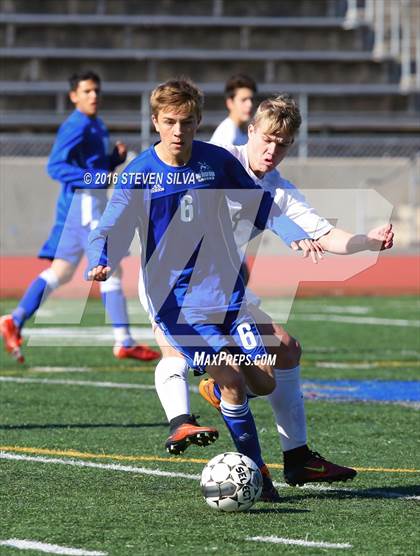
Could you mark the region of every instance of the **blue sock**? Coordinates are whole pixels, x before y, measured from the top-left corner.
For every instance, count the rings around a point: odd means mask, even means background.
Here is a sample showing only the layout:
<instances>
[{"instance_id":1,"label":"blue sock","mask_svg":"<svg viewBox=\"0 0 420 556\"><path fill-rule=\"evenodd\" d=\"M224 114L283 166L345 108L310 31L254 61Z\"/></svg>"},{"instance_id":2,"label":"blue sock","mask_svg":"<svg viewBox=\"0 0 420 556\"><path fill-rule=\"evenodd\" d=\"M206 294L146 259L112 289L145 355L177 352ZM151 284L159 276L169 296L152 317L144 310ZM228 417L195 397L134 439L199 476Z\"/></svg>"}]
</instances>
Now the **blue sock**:
<instances>
[{"instance_id":1,"label":"blue sock","mask_svg":"<svg viewBox=\"0 0 420 556\"><path fill-rule=\"evenodd\" d=\"M256 463L259 468L263 466L264 462L262 458L260 445L256 428L253 416L248 406L248 400L241 405L236 405L230 404L222 400L221 403L221 413L233 440L237 450L250 458Z\"/></svg>"},{"instance_id":2,"label":"blue sock","mask_svg":"<svg viewBox=\"0 0 420 556\"><path fill-rule=\"evenodd\" d=\"M20 329L26 320L30 318L37 310L43 301L45 301L53 289L54 288L50 288L46 280L39 275L30 285L19 303L18 307L13 311L12 316L15 323Z\"/></svg>"},{"instance_id":3,"label":"blue sock","mask_svg":"<svg viewBox=\"0 0 420 556\"><path fill-rule=\"evenodd\" d=\"M214 383L214 393L218 400L221 400L221 393L219 385L216 383ZM247 393L247 400L256 398L259 397L255 395L250 393Z\"/></svg>"},{"instance_id":4,"label":"blue sock","mask_svg":"<svg viewBox=\"0 0 420 556\"><path fill-rule=\"evenodd\" d=\"M129 331L129 319L127 310L126 299L121 289L113 289L110 291L102 291L101 295L103 303L114 328L114 333L117 343L126 347L132 347L134 343Z\"/></svg>"}]
</instances>

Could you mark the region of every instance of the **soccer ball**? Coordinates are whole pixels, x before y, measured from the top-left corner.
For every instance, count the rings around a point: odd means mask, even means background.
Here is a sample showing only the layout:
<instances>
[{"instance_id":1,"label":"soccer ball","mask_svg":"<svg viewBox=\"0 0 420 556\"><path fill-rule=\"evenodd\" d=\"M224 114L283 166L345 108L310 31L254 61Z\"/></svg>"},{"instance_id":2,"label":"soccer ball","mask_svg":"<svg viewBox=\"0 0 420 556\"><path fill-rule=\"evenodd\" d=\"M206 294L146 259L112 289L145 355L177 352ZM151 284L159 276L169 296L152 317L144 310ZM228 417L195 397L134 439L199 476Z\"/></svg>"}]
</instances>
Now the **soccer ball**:
<instances>
[{"instance_id":1,"label":"soccer ball","mask_svg":"<svg viewBox=\"0 0 420 556\"><path fill-rule=\"evenodd\" d=\"M201 480L201 490L208 505L215 509L230 512L248 510L259 498L261 494L263 481L261 473L257 465L248 457L240 453L232 452L227 452L216 456L209 461L202 471Z\"/></svg>"}]
</instances>

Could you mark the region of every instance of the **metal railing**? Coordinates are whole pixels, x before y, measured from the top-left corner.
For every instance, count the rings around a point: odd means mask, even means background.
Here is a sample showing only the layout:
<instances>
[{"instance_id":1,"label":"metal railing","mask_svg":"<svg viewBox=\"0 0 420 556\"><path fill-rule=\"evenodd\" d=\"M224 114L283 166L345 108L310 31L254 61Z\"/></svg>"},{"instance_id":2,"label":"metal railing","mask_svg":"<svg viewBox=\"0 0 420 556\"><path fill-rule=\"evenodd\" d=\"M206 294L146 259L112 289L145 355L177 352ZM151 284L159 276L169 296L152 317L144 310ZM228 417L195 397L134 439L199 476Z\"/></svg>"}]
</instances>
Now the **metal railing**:
<instances>
[{"instance_id":1,"label":"metal railing","mask_svg":"<svg viewBox=\"0 0 420 556\"><path fill-rule=\"evenodd\" d=\"M362 24L371 25L374 35L373 53L375 58L379 60L390 56L398 60L401 66L400 86L403 91L414 90L420 90L420 3L416 0L361 0L347 0L347 11L344 26L348 29L354 28Z\"/></svg>"}]
</instances>

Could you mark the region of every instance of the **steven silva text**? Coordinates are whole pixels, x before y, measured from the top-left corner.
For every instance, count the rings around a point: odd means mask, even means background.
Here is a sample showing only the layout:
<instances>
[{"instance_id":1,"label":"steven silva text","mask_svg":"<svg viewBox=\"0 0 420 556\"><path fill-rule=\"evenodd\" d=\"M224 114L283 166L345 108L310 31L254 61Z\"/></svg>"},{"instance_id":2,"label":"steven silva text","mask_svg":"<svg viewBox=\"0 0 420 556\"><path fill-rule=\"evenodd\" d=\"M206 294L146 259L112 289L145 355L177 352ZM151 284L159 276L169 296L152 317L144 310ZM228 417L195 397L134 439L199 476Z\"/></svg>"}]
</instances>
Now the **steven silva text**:
<instances>
[{"instance_id":1,"label":"steven silva text","mask_svg":"<svg viewBox=\"0 0 420 556\"><path fill-rule=\"evenodd\" d=\"M253 356L241 353L233 354L225 351L215 354L207 354L202 351L194 352L194 360L193 358L194 365L200 367L210 365L220 366L225 365L229 366L234 365L238 366L243 365L247 366L256 365L269 365L274 367L276 362L276 354L257 354L254 358Z\"/></svg>"},{"instance_id":2,"label":"steven silva text","mask_svg":"<svg viewBox=\"0 0 420 556\"><path fill-rule=\"evenodd\" d=\"M145 173L141 172L126 172L121 174L120 179L121 185L142 185L147 186L162 185L165 177L165 185L187 185L194 184L201 181L201 175L193 172L168 172L164 174L160 172L149 172Z\"/></svg>"}]
</instances>

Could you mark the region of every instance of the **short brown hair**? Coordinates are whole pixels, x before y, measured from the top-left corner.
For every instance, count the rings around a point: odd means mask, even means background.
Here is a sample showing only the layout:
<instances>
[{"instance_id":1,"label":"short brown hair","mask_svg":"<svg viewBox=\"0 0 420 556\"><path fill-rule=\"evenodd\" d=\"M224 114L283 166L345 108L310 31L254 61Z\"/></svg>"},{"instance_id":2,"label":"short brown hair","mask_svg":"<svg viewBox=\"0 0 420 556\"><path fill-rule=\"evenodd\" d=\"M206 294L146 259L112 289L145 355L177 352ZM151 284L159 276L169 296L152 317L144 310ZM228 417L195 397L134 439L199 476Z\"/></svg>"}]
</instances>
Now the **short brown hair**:
<instances>
[{"instance_id":1,"label":"short brown hair","mask_svg":"<svg viewBox=\"0 0 420 556\"><path fill-rule=\"evenodd\" d=\"M251 90L255 93L257 92L257 86L255 80L251 77L245 74L236 74L228 79L225 85L225 95L226 99L230 98L234 98L238 89L243 88L247 88Z\"/></svg>"},{"instance_id":2,"label":"short brown hair","mask_svg":"<svg viewBox=\"0 0 420 556\"><path fill-rule=\"evenodd\" d=\"M267 123L266 133L272 135L276 135L280 133L286 133L294 136L299 129L302 121L300 111L297 103L293 97L287 94L280 94L278 96L264 100L258 107L254 116L251 122L252 125L257 126L263 121Z\"/></svg>"},{"instance_id":3,"label":"short brown hair","mask_svg":"<svg viewBox=\"0 0 420 556\"><path fill-rule=\"evenodd\" d=\"M160 111L165 110L171 107L180 109L185 108L194 113L200 122L202 113L204 96L201 90L190 80L186 78L178 78L169 80L159 85L152 91L150 99L152 113L156 118Z\"/></svg>"}]
</instances>

